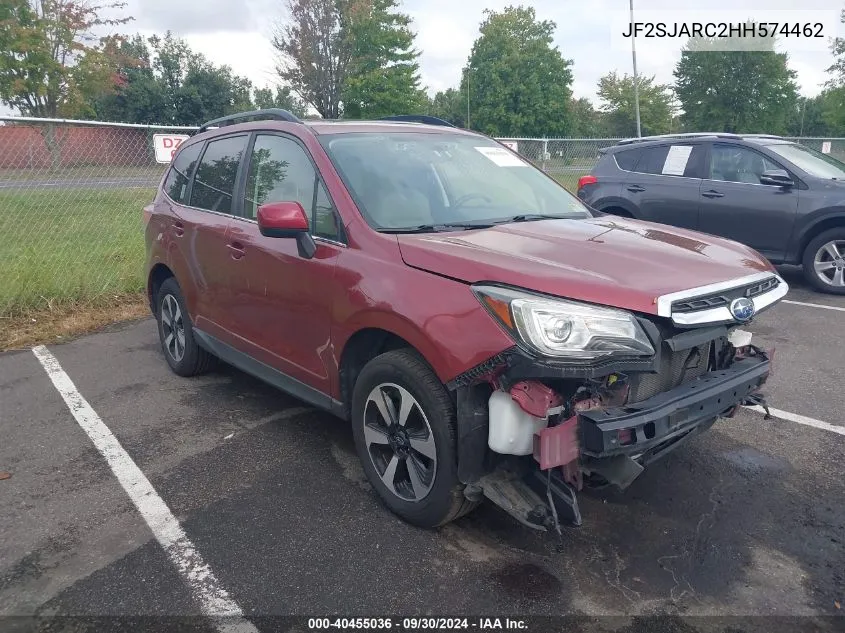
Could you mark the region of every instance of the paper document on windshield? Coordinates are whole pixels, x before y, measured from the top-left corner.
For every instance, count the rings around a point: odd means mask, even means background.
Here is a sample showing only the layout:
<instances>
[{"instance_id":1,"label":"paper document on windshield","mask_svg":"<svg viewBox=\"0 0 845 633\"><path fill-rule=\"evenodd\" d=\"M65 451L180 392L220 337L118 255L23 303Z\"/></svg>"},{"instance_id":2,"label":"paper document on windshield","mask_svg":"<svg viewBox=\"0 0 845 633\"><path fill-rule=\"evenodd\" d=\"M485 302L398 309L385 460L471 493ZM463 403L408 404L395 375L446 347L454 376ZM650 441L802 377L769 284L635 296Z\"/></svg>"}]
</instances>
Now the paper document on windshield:
<instances>
[{"instance_id":1,"label":"paper document on windshield","mask_svg":"<svg viewBox=\"0 0 845 633\"><path fill-rule=\"evenodd\" d=\"M671 146L668 153L663 167L662 174L667 175L672 175L683 176L692 150L692 146Z\"/></svg>"},{"instance_id":2,"label":"paper document on windshield","mask_svg":"<svg viewBox=\"0 0 845 633\"><path fill-rule=\"evenodd\" d=\"M475 149L497 165L504 167L520 167L527 166L527 163L516 155L501 147L475 147Z\"/></svg>"}]
</instances>

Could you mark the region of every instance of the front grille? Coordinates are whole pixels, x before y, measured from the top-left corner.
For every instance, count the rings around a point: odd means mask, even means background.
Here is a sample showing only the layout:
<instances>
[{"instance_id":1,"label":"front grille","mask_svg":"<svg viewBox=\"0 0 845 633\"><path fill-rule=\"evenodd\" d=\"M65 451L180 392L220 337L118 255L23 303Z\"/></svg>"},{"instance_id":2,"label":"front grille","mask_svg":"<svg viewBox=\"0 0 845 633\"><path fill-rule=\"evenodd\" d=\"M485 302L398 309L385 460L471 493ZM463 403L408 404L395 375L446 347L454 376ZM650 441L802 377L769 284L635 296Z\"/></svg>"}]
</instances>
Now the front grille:
<instances>
[{"instance_id":1,"label":"front grille","mask_svg":"<svg viewBox=\"0 0 845 633\"><path fill-rule=\"evenodd\" d=\"M741 297L754 297L774 289L780 284L780 280L773 276L763 281L716 293L676 301L672 303L671 309L672 313L684 313L695 312L729 305L732 300Z\"/></svg>"},{"instance_id":2,"label":"front grille","mask_svg":"<svg viewBox=\"0 0 845 633\"><path fill-rule=\"evenodd\" d=\"M630 377L628 402L633 403L641 401L685 383L699 377L707 371L709 366L712 341L693 348L674 352L667 350L662 354L657 373L640 373Z\"/></svg>"}]
</instances>

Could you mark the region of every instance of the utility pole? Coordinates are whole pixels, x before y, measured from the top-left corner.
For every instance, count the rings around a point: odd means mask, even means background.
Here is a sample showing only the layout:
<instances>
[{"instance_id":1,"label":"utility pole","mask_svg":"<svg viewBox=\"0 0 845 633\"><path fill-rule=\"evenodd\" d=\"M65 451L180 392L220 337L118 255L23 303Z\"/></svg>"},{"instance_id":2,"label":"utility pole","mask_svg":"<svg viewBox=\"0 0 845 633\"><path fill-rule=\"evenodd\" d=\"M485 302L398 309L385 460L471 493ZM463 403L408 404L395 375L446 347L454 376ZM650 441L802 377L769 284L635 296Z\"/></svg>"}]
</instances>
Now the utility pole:
<instances>
[{"instance_id":1,"label":"utility pole","mask_svg":"<svg viewBox=\"0 0 845 633\"><path fill-rule=\"evenodd\" d=\"M804 118L806 102L806 97L803 97L802 100L801 115L801 119L799 137L803 137Z\"/></svg>"},{"instance_id":2,"label":"utility pole","mask_svg":"<svg viewBox=\"0 0 845 633\"><path fill-rule=\"evenodd\" d=\"M470 86L471 66L468 65L466 70L467 80L467 114L466 129L471 129L470 122Z\"/></svg>"},{"instance_id":3,"label":"utility pole","mask_svg":"<svg viewBox=\"0 0 845 633\"><path fill-rule=\"evenodd\" d=\"M637 67L636 59L635 38L633 28L634 19L633 8L633 0L629 0L630 12L631 33L632 51L634 90L637 137L642 137L641 131L640 112Z\"/></svg>"}]
</instances>

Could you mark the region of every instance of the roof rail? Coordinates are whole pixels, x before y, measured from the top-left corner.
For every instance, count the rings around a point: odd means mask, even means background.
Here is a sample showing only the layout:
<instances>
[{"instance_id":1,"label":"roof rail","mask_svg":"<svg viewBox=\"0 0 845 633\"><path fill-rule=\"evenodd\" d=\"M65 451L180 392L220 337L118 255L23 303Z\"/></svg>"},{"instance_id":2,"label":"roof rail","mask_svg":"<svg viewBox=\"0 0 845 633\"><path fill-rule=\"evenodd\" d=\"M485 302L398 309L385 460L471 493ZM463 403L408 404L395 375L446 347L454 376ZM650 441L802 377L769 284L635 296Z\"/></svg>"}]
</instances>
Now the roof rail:
<instances>
[{"instance_id":1,"label":"roof rail","mask_svg":"<svg viewBox=\"0 0 845 633\"><path fill-rule=\"evenodd\" d=\"M743 134L742 137L745 138L751 138L772 139L784 139L783 136L768 134Z\"/></svg>"},{"instance_id":2,"label":"roof rail","mask_svg":"<svg viewBox=\"0 0 845 633\"><path fill-rule=\"evenodd\" d=\"M456 126L442 119L436 117L425 115L394 115L396 116L381 117L380 121L391 121L402 122L419 123L431 125L452 127L456 127Z\"/></svg>"},{"instance_id":3,"label":"roof rail","mask_svg":"<svg viewBox=\"0 0 845 633\"><path fill-rule=\"evenodd\" d=\"M203 132L209 129L251 120L279 120L297 123L301 123L300 119L287 110L276 108L269 108L271 109L258 110L233 114L215 119L207 122L199 128L199 132Z\"/></svg>"},{"instance_id":4,"label":"roof rail","mask_svg":"<svg viewBox=\"0 0 845 633\"><path fill-rule=\"evenodd\" d=\"M741 135L729 133L720 133L715 132L711 133L684 133L657 135L634 138L626 139L618 142L617 145L625 145L643 142L674 139L687 139L707 137L727 138L738 139L742 138Z\"/></svg>"}]
</instances>

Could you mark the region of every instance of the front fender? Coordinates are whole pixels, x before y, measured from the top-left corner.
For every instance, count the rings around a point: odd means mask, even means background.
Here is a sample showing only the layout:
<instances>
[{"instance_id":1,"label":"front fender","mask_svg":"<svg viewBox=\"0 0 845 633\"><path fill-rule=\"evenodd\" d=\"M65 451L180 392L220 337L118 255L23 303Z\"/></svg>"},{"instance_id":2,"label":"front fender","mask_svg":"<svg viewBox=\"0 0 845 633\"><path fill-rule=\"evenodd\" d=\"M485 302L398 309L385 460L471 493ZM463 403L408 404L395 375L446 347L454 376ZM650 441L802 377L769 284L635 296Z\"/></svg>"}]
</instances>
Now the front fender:
<instances>
[{"instance_id":1,"label":"front fender","mask_svg":"<svg viewBox=\"0 0 845 633\"><path fill-rule=\"evenodd\" d=\"M340 285L347 290L334 306L332 342L337 362L350 338L363 329L375 328L389 332L405 340L421 354L444 384L513 345L513 341L485 310L467 284L408 266L403 263L388 263L376 261L356 252L344 253L347 266L338 271Z\"/></svg>"}]
</instances>

